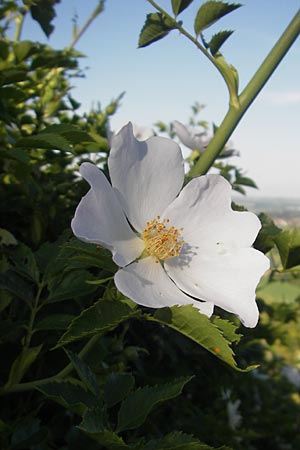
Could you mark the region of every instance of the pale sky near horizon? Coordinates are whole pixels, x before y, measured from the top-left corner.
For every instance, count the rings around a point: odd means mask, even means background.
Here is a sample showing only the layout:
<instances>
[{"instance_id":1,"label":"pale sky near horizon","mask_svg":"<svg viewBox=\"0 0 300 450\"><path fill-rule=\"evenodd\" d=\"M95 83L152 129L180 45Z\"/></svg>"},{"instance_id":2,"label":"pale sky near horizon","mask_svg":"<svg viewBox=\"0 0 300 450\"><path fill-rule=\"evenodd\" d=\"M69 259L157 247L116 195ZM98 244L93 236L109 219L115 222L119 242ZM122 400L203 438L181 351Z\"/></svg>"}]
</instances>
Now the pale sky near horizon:
<instances>
[{"instance_id":1,"label":"pale sky near horizon","mask_svg":"<svg viewBox=\"0 0 300 450\"><path fill-rule=\"evenodd\" d=\"M81 67L88 67L85 78L74 80L73 97L81 102L81 111L87 110L99 101L103 107L122 92L126 92L120 108L112 120L112 129L116 130L129 120L140 125L151 127L158 119L168 123L176 119L187 124L193 102L197 101L206 106L199 118L219 124L226 113L228 101L228 95L223 81L211 63L185 38L174 30L166 38L143 49L137 49L138 36L147 14L155 11L146 0L107 0L104 11L89 28L75 48L87 55L81 62ZM242 156L233 160L247 175L255 180L260 189L256 191L248 189L248 196L300 197L300 47L298 39L242 120L230 140ZM238 69L241 89L245 86L299 8L298 0L243 0L243 6L222 19L204 34L208 40L212 33L227 29L236 30L222 48L225 58ZM57 17L54 22L55 29L48 42L54 47L62 48L68 45L72 36L72 19L77 12L79 25L83 24L98 2L94 0L61 0L61 4L57 6ZM185 27L193 33L193 19L203 0L194 0L192 4L180 17ZM29 20L23 29L23 38L47 42L37 24ZM170 11L171 0L157 0L158 4Z\"/></svg>"}]
</instances>

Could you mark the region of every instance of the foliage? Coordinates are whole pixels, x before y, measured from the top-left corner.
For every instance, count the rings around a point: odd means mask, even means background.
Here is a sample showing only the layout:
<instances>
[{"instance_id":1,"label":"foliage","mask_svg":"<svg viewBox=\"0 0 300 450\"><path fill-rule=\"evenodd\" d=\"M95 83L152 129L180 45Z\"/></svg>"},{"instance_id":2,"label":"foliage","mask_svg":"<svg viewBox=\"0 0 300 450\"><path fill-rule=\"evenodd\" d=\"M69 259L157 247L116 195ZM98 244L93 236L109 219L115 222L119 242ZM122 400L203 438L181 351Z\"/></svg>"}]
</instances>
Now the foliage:
<instances>
[{"instance_id":1,"label":"foliage","mask_svg":"<svg viewBox=\"0 0 300 450\"><path fill-rule=\"evenodd\" d=\"M57 0L13 1L1 1L0 56L0 198L2 222L0 232L0 349L2 362L0 372L0 449L40 450L61 449L203 450L262 449L271 444L273 450L300 447L299 419L300 385L284 374L283 368L299 370L299 230L280 230L266 215L260 216L263 226L254 246L264 252L270 251L274 266L258 291L261 313L260 325L254 330L239 330L237 321L227 314L219 312L210 320L191 306L165 308L155 311L138 307L118 292L112 281L117 268L107 250L72 238L70 224L75 208L88 187L77 176L79 163L91 160L107 171L107 158L109 150L109 117L117 111L122 94L104 109L99 106L88 113L79 113L79 104L71 93L71 77L83 76L78 63L82 56L71 46L59 51L40 43L21 39L21 24L30 13L48 36L52 32ZM165 36L178 23L159 12L148 16L140 37L140 45L145 46ZM198 11L195 26L198 33L240 5L221 2L206 2ZM253 181L245 177L240 169L226 162L225 148L214 166L240 191L246 186L256 187ZM219 50L231 32L225 31L212 37L207 47L213 58L220 57ZM171 0L170 5L175 16L182 14L193 1ZM206 122L196 119L202 105L194 104L191 125L207 127ZM8 26L16 21L15 40L9 39ZM194 154L188 161L193 168L202 155ZM103 0L92 14L93 18L103 10ZM159 130L172 133L170 126L160 123ZM239 423L234 416L241 415Z\"/></svg>"}]
</instances>

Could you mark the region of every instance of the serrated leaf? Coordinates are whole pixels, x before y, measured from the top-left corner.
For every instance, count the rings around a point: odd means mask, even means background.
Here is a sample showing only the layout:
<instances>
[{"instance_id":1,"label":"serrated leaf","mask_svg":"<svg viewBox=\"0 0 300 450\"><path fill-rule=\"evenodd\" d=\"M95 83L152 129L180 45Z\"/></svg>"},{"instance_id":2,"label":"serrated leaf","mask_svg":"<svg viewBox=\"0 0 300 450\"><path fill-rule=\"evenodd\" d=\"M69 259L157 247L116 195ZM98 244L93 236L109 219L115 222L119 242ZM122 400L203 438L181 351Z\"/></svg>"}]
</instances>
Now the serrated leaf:
<instances>
[{"instance_id":1,"label":"serrated leaf","mask_svg":"<svg viewBox=\"0 0 300 450\"><path fill-rule=\"evenodd\" d=\"M31 249L24 244L19 244L11 253L11 259L14 264L14 269L19 275L23 276L31 281L35 282L37 285L39 282L39 276L40 278L39 272L34 254Z\"/></svg>"},{"instance_id":2,"label":"serrated leaf","mask_svg":"<svg viewBox=\"0 0 300 450\"><path fill-rule=\"evenodd\" d=\"M58 134L50 133L41 133L37 135L31 135L31 136L19 139L16 144L17 147L28 148L39 148L52 149L56 149L68 152L72 152L72 148L68 140L62 136Z\"/></svg>"},{"instance_id":3,"label":"serrated leaf","mask_svg":"<svg viewBox=\"0 0 300 450\"><path fill-rule=\"evenodd\" d=\"M174 15L176 16L186 9L192 2L194 0L172 0L172 7Z\"/></svg>"},{"instance_id":4,"label":"serrated leaf","mask_svg":"<svg viewBox=\"0 0 300 450\"><path fill-rule=\"evenodd\" d=\"M93 293L97 288L97 286L86 283L86 282L91 275L88 271L82 270L74 270L68 273L64 273L62 276L55 277L50 280L48 284L49 296L46 302L49 303L54 303L74 298L87 295Z\"/></svg>"},{"instance_id":5,"label":"serrated leaf","mask_svg":"<svg viewBox=\"0 0 300 450\"><path fill-rule=\"evenodd\" d=\"M40 346L32 347L28 348L24 347L13 363L10 371L8 380L6 384L6 388L13 385L19 383L31 365L36 359L40 352L43 345L38 345Z\"/></svg>"},{"instance_id":6,"label":"serrated leaf","mask_svg":"<svg viewBox=\"0 0 300 450\"><path fill-rule=\"evenodd\" d=\"M109 408L115 405L123 400L130 392L133 389L135 381L133 376L128 373L111 373L108 377L105 384L104 389L104 400Z\"/></svg>"},{"instance_id":7,"label":"serrated leaf","mask_svg":"<svg viewBox=\"0 0 300 450\"><path fill-rule=\"evenodd\" d=\"M92 407L95 405L96 399L92 394L84 389L81 384L76 382L72 380L64 381L57 380L52 382L46 383L35 388L48 397L63 404L64 406L78 405L82 404L88 407Z\"/></svg>"},{"instance_id":8,"label":"serrated leaf","mask_svg":"<svg viewBox=\"0 0 300 450\"><path fill-rule=\"evenodd\" d=\"M224 43L230 36L233 32L233 30L224 30L213 35L208 45L212 55L215 56L216 54Z\"/></svg>"},{"instance_id":9,"label":"serrated leaf","mask_svg":"<svg viewBox=\"0 0 300 450\"><path fill-rule=\"evenodd\" d=\"M223 319L218 316L214 316L211 320L217 327L222 333L225 338L231 343L237 343L241 340L242 334L237 333L237 326L233 323L225 319Z\"/></svg>"},{"instance_id":10,"label":"serrated leaf","mask_svg":"<svg viewBox=\"0 0 300 450\"><path fill-rule=\"evenodd\" d=\"M8 270L8 271L2 274L0 272L0 288L6 290L12 294L28 303L33 301L34 297L33 285L22 278L16 273L12 270Z\"/></svg>"},{"instance_id":11,"label":"serrated leaf","mask_svg":"<svg viewBox=\"0 0 300 450\"><path fill-rule=\"evenodd\" d=\"M196 15L194 26L195 31L197 36L205 29L207 28L224 16L228 14L242 5L238 3L226 3L222 1L216 1L210 0L212 1L208 1L201 5Z\"/></svg>"},{"instance_id":12,"label":"serrated leaf","mask_svg":"<svg viewBox=\"0 0 300 450\"><path fill-rule=\"evenodd\" d=\"M274 239L282 230L276 226L272 219L265 213L262 213L258 216L261 222L262 226L256 239L253 245L256 249L262 251L260 252L266 253L273 248L275 244Z\"/></svg>"},{"instance_id":13,"label":"serrated leaf","mask_svg":"<svg viewBox=\"0 0 300 450\"><path fill-rule=\"evenodd\" d=\"M54 9L53 5L60 2L60 0L35 0L34 4L30 5L30 10L32 18L38 22L47 37L49 37L53 30L54 30L54 26L51 24L52 20L56 17L55 9Z\"/></svg>"},{"instance_id":14,"label":"serrated leaf","mask_svg":"<svg viewBox=\"0 0 300 450\"><path fill-rule=\"evenodd\" d=\"M127 304L119 301L105 300L100 300L89 308L85 310L77 317L73 320L65 334L60 339L56 347L62 346L79 339L90 337L97 334L101 334L113 329L122 322L130 318L138 316L141 312L138 310L134 310Z\"/></svg>"},{"instance_id":15,"label":"serrated leaf","mask_svg":"<svg viewBox=\"0 0 300 450\"><path fill-rule=\"evenodd\" d=\"M37 322L35 326L35 330L65 330L69 325L71 321L74 317L74 315L66 314L58 314L60 313L56 314L49 315Z\"/></svg>"},{"instance_id":16,"label":"serrated leaf","mask_svg":"<svg viewBox=\"0 0 300 450\"><path fill-rule=\"evenodd\" d=\"M171 30L176 28L172 22L165 17L160 13L152 13L147 15L145 23L140 33L138 45L139 48L145 47L161 39L167 35Z\"/></svg>"},{"instance_id":17,"label":"serrated leaf","mask_svg":"<svg viewBox=\"0 0 300 450\"><path fill-rule=\"evenodd\" d=\"M103 430L105 431L97 432L98 433L91 432L92 434L93 440L95 441L106 449L113 450L141 450L144 448L142 447L131 444L130 446L126 445L122 438L112 431L108 430ZM89 419L87 423L88 426L93 426L90 423L92 418L87 418ZM80 423L79 428L83 430Z\"/></svg>"},{"instance_id":18,"label":"serrated leaf","mask_svg":"<svg viewBox=\"0 0 300 450\"><path fill-rule=\"evenodd\" d=\"M87 364L79 358L79 356L70 350L64 349L66 353L74 367L77 373L84 384L94 395L99 396L100 392L99 387L97 380L95 376Z\"/></svg>"},{"instance_id":19,"label":"serrated leaf","mask_svg":"<svg viewBox=\"0 0 300 450\"><path fill-rule=\"evenodd\" d=\"M289 269L296 266L300 265L300 228L294 228L288 229L283 231L274 238L274 241L278 249L283 267L285 269Z\"/></svg>"},{"instance_id":20,"label":"serrated leaf","mask_svg":"<svg viewBox=\"0 0 300 450\"><path fill-rule=\"evenodd\" d=\"M229 327L228 323L223 324L224 332L221 327L222 319L219 318L215 323L211 322L206 315L200 313L199 310L191 305L186 305L182 306L174 306L170 308L166 308L158 309L153 316L147 316L147 320L153 320L168 326L184 335L205 348L220 359L236 370L243 371L252 369L252 367L245 369L239 369L234 358L234 353L230 345L228 338L234 336L237 341L237 335L233 331L234 326Z\"/></svg>"},{"instance_id":21,"label":"serrated leaf","mask_svg":"<svg viewBox=\"0 0 300 450\"><path fill-rule=\"evenodd\" d=\"M93 408L89 409L86 410L83 416L82 421L78 427L79 428L84 431L90 433L99 433L105 431L104 420L105 414L105 410L100 406L98 405Z\"/></svg>"},{"instance_id":22,"label":"serrated leaf","mask_svg":"<svg viewBox=\"0 0 300 450\"><path fill-rule=\"evenodd\" d=\"M123 401L119 410L117 432L134 429L142 425L148 415L157 404L176 397L181 394L183 388L193 377L193 376L181 378L167 384L152 386L148 386L139 389L132 393Z\"/></svg>"},{"instance_id":23,"label":"serrated leaf","mask_svg":"<svg viewBox=\"0 0 300 450\"><path fill-rule=\"evenodd\" d=\"M190 435L185 434L181 432L176 431L168 434L162 438L154 440L149 441L145 446L143 450L216 450L216 449L201 442L196 438ZM231 450L227 447L221 447L225 450Z\"/></svg>"}]
</instances>

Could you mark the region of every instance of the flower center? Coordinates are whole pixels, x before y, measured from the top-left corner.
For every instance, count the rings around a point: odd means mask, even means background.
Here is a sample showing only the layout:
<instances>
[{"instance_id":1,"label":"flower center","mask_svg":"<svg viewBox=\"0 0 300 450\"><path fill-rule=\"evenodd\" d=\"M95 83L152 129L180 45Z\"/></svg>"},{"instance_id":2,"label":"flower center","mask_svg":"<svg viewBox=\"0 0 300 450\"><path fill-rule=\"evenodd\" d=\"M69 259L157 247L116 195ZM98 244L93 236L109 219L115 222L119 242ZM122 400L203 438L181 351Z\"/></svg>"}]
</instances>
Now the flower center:
<instances>
[{"instance_id":1,"label":"flower center","mask_svg":"<svg viewBox=\"0 0 300 450\"><path fill-rule=\"evenodd\" d=\"M142 234L142 238L144 239L145 243L145 249L147 253L154 257L156 262L159 262L161 260L165 260L179 255L181 249L184 242L180 235L179 231L183 230L183 227L179 230L172 226L168 228L167 225L170 219L163 219L163 221L160 221L160 216L156 216L158 217L153 220L148 222L146 227Z\"/></svg>"}]
</instances>

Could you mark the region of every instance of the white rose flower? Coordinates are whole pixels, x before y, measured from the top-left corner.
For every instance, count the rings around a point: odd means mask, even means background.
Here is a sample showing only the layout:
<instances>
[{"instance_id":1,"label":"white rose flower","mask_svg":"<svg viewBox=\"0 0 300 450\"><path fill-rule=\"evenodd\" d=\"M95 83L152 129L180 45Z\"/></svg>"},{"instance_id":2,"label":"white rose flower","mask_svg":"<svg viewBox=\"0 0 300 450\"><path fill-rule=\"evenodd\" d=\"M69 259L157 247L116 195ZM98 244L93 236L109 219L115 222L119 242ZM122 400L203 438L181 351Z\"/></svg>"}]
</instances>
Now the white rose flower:
<instances>
[{"instance_id":1,"label":"white rose flower","mask_svg":"<svg viewBox=\"0 0 300 450\"><path fill-rule=\"evenodd\" d=\"M211 139L206 132L201 132L193 127L187 127L180 122L175 120L173 123L173 128L177 136L184 145L189 148L193 150L198 150L200 153L204 151Z\"/></svg>"},{"instance_id":2,"label":"white rose flower","mask_svg":"<svg viewBox=\"0 0 300 450\"><path fill-rule=\"evenodd\" d=\"M231 209L231 185L220 175L207 175L193 179L181 190L184 179L184 166L180 148L174 141L162 137L154 136L143 142L138 141L134 136L131 122L113 138L108 162L111 184L100 170L92 163L82 163L80 173L92 187L78 205L72 224L73 233L83 241L98 244L110 250L114 261L120 268L114 277L115 283L120 292L140 305L157 308L175 305L192 304L209 317L216 305L239 316L245 326L254 327L257 323L259 314L255 299L255 290L261 276L269 268L269 260L260 252L251 247L261 226L259 219L252 212L236 212Z\"/></svg>"}]
</instances>

